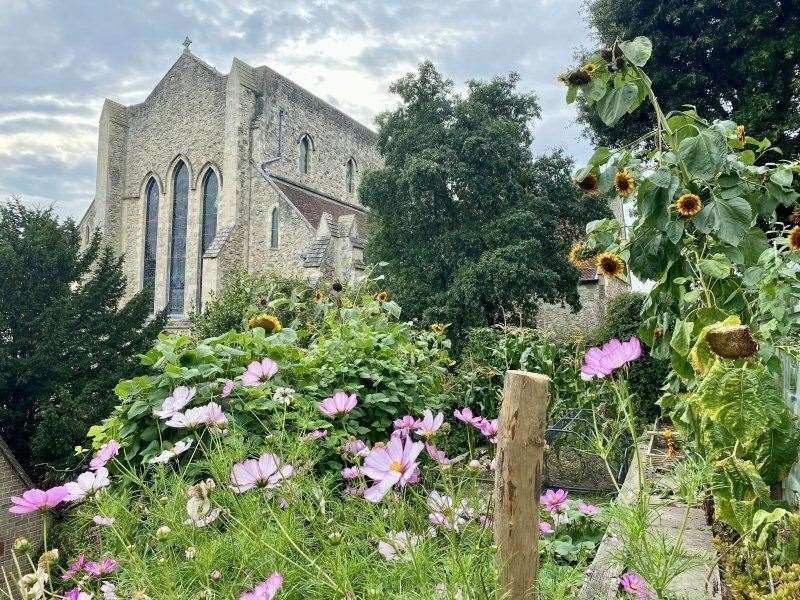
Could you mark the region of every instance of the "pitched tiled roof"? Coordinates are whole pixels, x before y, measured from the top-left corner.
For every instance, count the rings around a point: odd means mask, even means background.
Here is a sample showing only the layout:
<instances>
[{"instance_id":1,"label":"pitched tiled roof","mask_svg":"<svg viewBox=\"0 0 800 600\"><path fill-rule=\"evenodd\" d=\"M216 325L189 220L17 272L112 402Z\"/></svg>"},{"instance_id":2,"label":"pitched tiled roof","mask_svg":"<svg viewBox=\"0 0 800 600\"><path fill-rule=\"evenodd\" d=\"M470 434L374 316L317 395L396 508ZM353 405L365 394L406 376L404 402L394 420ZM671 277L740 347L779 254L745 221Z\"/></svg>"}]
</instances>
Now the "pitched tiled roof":
<instances>
[{"instance_id":1,"label":"pitched tiled roof","mask_svg":"<svg viewBox=\"0 0 800 600\"><path fill-rule=\"evenodd\" d=\"M594 262L589 262L579 268L580 274L580 281L581 283L597 281L598 279L597 268Z\"/></svg>"},{"instance_id":2,"label":"pitched tiled roof","mask_svg":"<svg viewBox=\"0 0 800 600\"><path fill-rule=\"evenodd\" d=\"M1 437L0 439L0 457L4 457L9 466L16 474L23 483L31 487L33 484L31 479L14 456L11 450Z\"/></svg>"},{"instance_id":3,"label":"pitched tiled roof","mask_svg":"<svg viewBox=\"0 0 800 600\"><path fill-rule=\"evenodd\" d=\"M365 235L367 220L366 211L362 208L298 185L273 176L272 179L281 191L314 228L318 228L323 213L328 213L332 218L335 225L341 215L355 215L360 235ZM332 234L336 235L338 231L331 230Z\"/></svg>"}]
</instances>

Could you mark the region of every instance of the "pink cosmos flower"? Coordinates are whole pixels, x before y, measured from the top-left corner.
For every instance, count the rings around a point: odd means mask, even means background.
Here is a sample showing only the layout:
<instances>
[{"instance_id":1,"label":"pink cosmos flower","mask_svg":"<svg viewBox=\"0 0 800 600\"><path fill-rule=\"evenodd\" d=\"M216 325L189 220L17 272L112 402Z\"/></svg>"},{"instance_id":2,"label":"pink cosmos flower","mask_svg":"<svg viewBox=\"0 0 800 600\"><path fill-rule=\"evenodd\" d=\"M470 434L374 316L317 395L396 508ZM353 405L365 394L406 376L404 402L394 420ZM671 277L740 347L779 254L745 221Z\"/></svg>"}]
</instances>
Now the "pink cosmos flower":
<instances>
[{"instance_id":1,"label":"pink cosmos flower","mask_svg":"<svg viewBox=\"0 0 800 600\"><path fill-rule=\"evenodd\" d=\"M568 492L562 489L555 490L549 489L544 494L540 496L540 503L548 512L552 513L557 511L561 511L565 507L567 502Z\"/></svg>"},{"instance_id":2,"label":"pink cosmos flower","mask_svg":"<svg viewBox=\"0 0 800 600\"><path fill-rule=\"evenodd\" d=\"M96 470L104 466L114 457L118 454L121 447L120 443L112 439L101 446L94 455L90 462L89 469L92 470Z\"/></svg>"},{"instance_id":3,"label":"pink cosmos flower","mask_svg":"<svg viewBox=\"0 0 800 600\"><path fill-rule=\"evenodd\" d=\"M403 437L407 436L417 423L417 421L412 415L406 415L401 418L395 419L393 423L395 429L391 436L398 436Z\"/></svg>"},{"instance_id":4,"label":"pink cosmos flower","mask_svg":"<svg viewBox=\"0 0 800 600\"><path fill-rule=\"evenodd\" d=\"M78 476L76 481L66 483L64 487L68 490L68 494L65 501L77 501L82 500L97 493L101 489L110 485L109 473L106 467L99 467L95 472L89 471L85 472Z\"/></svg>"},{"instance_id":5,"label":"pink cosmos flower","mask_svg":"<svg viewBox=\"0 0 800 600\"><path fill-rule=\"evenodd\" d=\"M337 391L332 397L328 397L318 404L319 410L324 414L330 417L334 417L338 415L348 413L354 409L358 402L357 396L354 394L349 395L345 392L341 391Z\"/></svg>"},{"instance_id":6,"label":"pink cosmos flower","mask_svg":"<svg viewBox=\"0 0 800 600\"><path fill-rule=\"evenodd\" d=\"M361 440L357 439L352 439L343 446L342 450L343 454L348 455L364 457L368 455L370 451L365 442Z\"/></svg>"},{"instance_id":7,"label":"pink cosmos flower","mask_svg":"<svg viewBox=\"0 0 800 600\"><path fill-rule=\"evenodd\" d=\"M179 386L174 389L171 395L164 400L161 410L153 412L155 415L163 419L170 418L183 409L193 399L196 394L196 388L190 388L183 386Z\"/></svg>"},{"instance_id":8,"label":"pink cosmos flower","mask_svg":"<svg viewBox=\"0 0 800 600\"><path fill-rule=\"evenodd\" d=\"M618 338L613 338L599 347L592 347L586 352L580 374L582 379L589 380L595 377L603 378L611 374L617 369L640 357L642 350L640 340L636 337L631 337L627 342L621 342Z\"/></svg>"},{"instance_id":9,"label":"pink cosmos flower","mask_svg":"<svg viewBox=\"0 0 800 600\"><path fill-rule=\"evenodd\" d=\"M450 459L446 455L444 451L439 449L432 444L427 443L425 447L428 454L433 460L442 465L446 465L450 464Z\"/></svg>"},{"instance_id":10,"label":"pink cosmos flower","mask_svg":"<svg viewBox=\"0 0 800 600\"><path fill-rule=\"evenodd\" d=\"M210 402L204 407L200 407L205 409L204 414L204 420L206 425L214 432L221 432L226 430L229 422L227 417L223 412L221 406L214 402Z\"/></svg>"},{"instance_id":11,"label":"pink cosmos flower","mask_svg":"<svg viewBox=\"0 0 800 600\"><path fill-rule=\"evenodd\" d=\"M114 518L101 515L95 515L93 518L93 522L98 525L103 526L109 526L114 524L115 520Z\"/></svg>"},{"instance_id":12,"label":"pink cosmos flower","mask_svg":"<svg viewBox=\"0 0 800 600\"><path fill-rule=\"evenodd\" d=\"M619 578L619 585L625 592L640 599L646 599L650 597L650 593L644 580L637 574L629 572Z\"/></svg>"},{"instance_id":13,"label":"pink cosmos flower","mask_svg":"<svg viewBox=\"0 0 800 600\"><path fill-rule=\"evenodd\" d=\"M260 361L254 361L249 364L246 371L242 376L241 381L243 386L250 387L257 386L274 376L278 370L278 366L276 362L269 358L265 358Z\"/></svg>"},{"instance_id":14,"label":"pink cosmos flower","mask_svg":"<svg viewBox=\"0 0 800 600\"><path fill-rule=\"evenodd\" d=\"M431 439L443 424L444 416L442 412L439 412L435 417L430 409L426 409L423 413L423 418L415 424L415 433L427 439Z\"/></svg>"},{"instance_id":15,"label":"pink cosmos flower","mask_svg":"<svg viewBox=\"0 0 800 600\"><path fill-rule=\"evenodd\" d=\"M576 508L583 514L587 516L593 516L597 515L600 511L600 507L593 505L584 503L580 501L576 503Z\"/></svg>"},{"instance_id":16,"label":"pink cosmos flower","mask_svg":"<svg viewBox=\"0 0 800 600\"><path fill-rule=\"evenodd\" d=\"M550 534L554 533L554 530L550 523L544 521L540 521L538 525L538 529L541 534Z\"/></svg>"},{"instance_id":17,"label":"pink cosmos flower","mask_svg":"<svg viewBox=\"0 0 800 600\"><path fill-rule=\"evenodd\" d=\"M65 486L56 486L45 491L38 489L33 489L25 491L21 497L11 496L11 501L12 505L8 512L18 515L26 514L38 511L45 511L56 506L66 499L69 492Z\"/></svg>"},{"instance_id":18,"label":"pink cosmos flower","mask_svg":"<svg viewBox=\"0 0 800 600\"><path fill-rule=\"evenodd\" d=\"M85 564L84 569L90 574L94 576L99 577L105 574L110 573L116 570L118 566L118 562L110 558L105 558L100 561L90 561Z\"/></svg>"},{"instance_id":19,"label":"pink cosmos flower","mask_svg":"<svg viewBox=\"0 0 800 600\"><path fill-rule=\"evenodd\" d=\"M63 596L64 600L92 600L93 596L90 594L83 591L78 587L76 587L65 592Z\"/></svg>"},{"instance_id":20,"label":"pink cosmos flower","mask_svg":"<svg viewBox=\"0 0 800 600\"><path fill-rule=\"evenodd\" d=\"M229 379L225 379L223 387L221 393L221 397L224 398L228 397L232 393L234 386L234 381Z\"/></svg>"},{"instance_id":21,"label":"pink cosmos flower","mask_svg":"<svg viewBox=\"0 0 800 600\"><path fill-rule=\"evenodd\" d=\"M268 453L262 455L257 459L249 459L235 465L231 474L231 487L235 493L243 493L257 486L273 489L279 486L282 481L292 475L295 468L291 465L282 463L279 457L274 454Z\"/></svg>"},{"instance_id":22,"label":"pink cosmos flower","mask_svg":"<svg viewBox=\"0 0 800 600\"><path fill-rule=\"evenodd\" d=\"M354 467L349 467L342 469L341 474L344 480L351 480L357 478L360 472L359 466L352 466Z\"/></svg>"},{"instance_id":23,"label":"pink cosmos flower","mask_svg":"<svg viewBox=\"0 0 800 600\"><path fill-rule=\"evenodd\" d=\"M304 439L310 440L314 440L324 438L328 436L328 430L313 430L304 436Z\"/></svg>"},{"instance_id":24,"label":"pink cosmos flower","mask_svg":"<svg viewBox=\"0 0 800 600\"><path fill-rule=\"evenodd\" d=\"M410 439L402 440L398 438L392 438L385 447L376 447L371 450L364 463L361 472L375 481L373 486L364 491L364 498L375 503L379 502L395 484L403 487L408 484L417 470L418 465L416 460L425 446L420 442L414 442Z\"/></svg>"},{"instance_id":25,"label":"pink cosmos flower","mask_svg":"<svg viewBox=\"0 0 800 600\"><path fill-rule=\"evenodd\" d=\"M460 410L456 409L454 412L454 416L459 420L467 424L477 426L476 422L482 418L478 416L473 414L470 408L466 407Z\"/></svg>"},{"instance_id":26,"label":"pink cosmos flower","mask_svg":"<svg viewBox=\"0 0 800 600\"><path fill-rule=\"evenodd\" d=\"M259 584L252 590L244 593L240 595L239 600L273 600L277 593L283 582L283 576L278 572L273 572L266 580Z\"/></svg>"},{"instance_id":27,"label":"pink cosmos flower","mask_svg":"<svg viewBox=\"0 0 800 600\"><path fill-rule=\"evenodd\" d=\"M496 437L499 429L499 419L494 419L490 420L482 418L478 418L481 420L475 425L485 437L489 438L490 442L496 445L497 441Z\"/></svg>"},{"instance_id":28,"label":"pink cosmos flower","mask_svg":"<svg viewBox=\"0 0 800 600\"><path fill-rule=\"evenodd\" d=\"M62 574L62 580L66 581L74 576L83 569L87 561L84 554L80 554L69 566L67 570Z\"/></svg>"}]
</instances>

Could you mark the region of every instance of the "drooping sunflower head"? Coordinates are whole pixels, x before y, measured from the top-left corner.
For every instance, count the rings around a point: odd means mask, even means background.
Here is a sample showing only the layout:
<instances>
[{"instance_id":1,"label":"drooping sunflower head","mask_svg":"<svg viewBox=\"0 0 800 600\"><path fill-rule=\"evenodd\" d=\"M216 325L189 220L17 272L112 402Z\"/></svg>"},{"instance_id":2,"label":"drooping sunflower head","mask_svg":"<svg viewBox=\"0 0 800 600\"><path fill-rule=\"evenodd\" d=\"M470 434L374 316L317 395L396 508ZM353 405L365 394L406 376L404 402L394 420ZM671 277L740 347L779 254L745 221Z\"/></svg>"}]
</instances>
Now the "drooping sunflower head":
<instances>
[{"instance_id":1,"label":"drooping sunflower head","mask_svg":"<svg viewBox=\"0 0 800 600\"><path fill-rule=\"evenodd\" d=\"M736 134L737 138L740 143L744 143L746 138L746 133L745 126L743 125L737 125L736 130Z\"/></svg>"},{"instance_id":2,"label":"drooping sunflower head","mask_svg":"<svg viewBox=\"0 0 800 600\"><path fill-rule=\"evenodd\" d=\"M698 195L691 193L685 193L678 198L675 205L676 210L682 217L692 217L701 211L703 206L700 198Z\"/></svg>"},{"instance_id":3,"label":"drooping sunflower head","mask_svg":"<svg viewBox=\"0 0 800 600\"><path fill-rule=\"evenodd\" d=\"M389 297L389 296L388 292L384 291L380 291L374 296L377 301L382 303L387 301Z\"/></svg>"},{"instance_id":4,"label":"drooping sunflower head","mask_svg":"<svg viewBox=\"0 0 800 600\"><path fill-rule=\"evenodd\" d=\"M599 272L604 276L608 278L619 277L624 273L624 262L619 256L611 252L604 252L597 256L596 261Z\"/></svg>"},{"instance_id":5,"label":"drooping sunflower head","mask_svg":"<svg viewBox=\"0 0 800 600\"><path fill-rule=\"evenodd\" d=\"M251 328L261 327L268 333L276 333L282 330L282 325L279 319L274 315L262 313L248 319L248 327Z\"/></svg>"},{"instance_id":6,"label":"drooping sunflower head","mask_svg":"<svg viewBox=\"0 0 800 600\"><path fill-rule=\"evenodd\" d=\"M795 225L790 231L787 237L787 242L790 248L794 251L800 251L800 225Z\"/></svg>"},{"instance_id":7,"label":"drooping sunflower head","mask_svg":"<svg viewBox=\"0 0 800 600\"><path fill-rule=\"evenodd\" d=\"M796 207L789 216L788 218L788 222L793 224L794 225L800 225L800 207Z\"/></svg>"},{"instance_id":8,"label":"drooping sunflower head","mask_svg":"<svg viewBox=\"0 0 800 600\"><path fill-rule=\"evenodd\" d=\"M431 331L437 335L443 335L445 330L445 326L443 324L439 323L435 323L430 326Z\"/></svg>"},{"instance_id":9,"label":"drooping sunflower head","mask_svg":"<svg viewBox=\"0 0 800 600\"><path fill-rule=\"evenodd\" d=\"M749 327L745 325L733 325L720 327L713 329L706 334L706 341L713 352L720 357L728 359L736 359L747 358L754 355L758 349L758 344L754 338Z\"/></svg>"},{"instance_id":10,"label":"drooping sunflower head","mask_svg":"<svg viewBox=\"0 0 800 600\"><path fill-rule=\"evenodd\" d=\"M600 51L600 55L605 61L610 62L613 60L614 56L613 50L610 48L602 48Z\"/></svg>"},{"instance_id":11,"label":"drooping sunflower head","mask_svg":"<svg viewBox=\"0 0 800 600\"><path fill-rule=\"evenodd\" d=\"M630 195L635 190L635 181L628 171L624 170L617 172L614 178L614 186L620 196L624 198Z\"/></svg>"},{"instance_id":12,"label":"drooping sunflower head","mask_svg":"<svg viewBox=\"0 0 800 600\"><path fill-rule=\"evenodd\" d=\"M331 288L333 292L338 293L342 291L343 287L342 283L337 280L332 283Z\"/></svg>"},{"instance_id":13,"label":"drooping sunflower head","mask_svg":"<svg viewBox=\"0 0 800 600\"><path fill-rule=\"evenodd\" d=\"M597 193L599 189L597 176L592 172L585 177L581 180L576 180L576 185L587 194L593 194Z\"/></svg>"},{"instance_id":14,"label":"drooping sunflower head","mask_svg":"<svg viewBox=\"0 0 800 600\"><path fill-rule=\"evenodd\" d=\"M582 241L577 241L572 244L567 257L567 261L572 265L578 268L582 267L586 264L586 260L582 257L582 253L584 249L584 245Z\"/></svg>"},{"instance_id":15,"label":"drooping sunflower head","mask_svg":"<svg viewBox=\"0 0 800 600\"><path fill-rule=\"evenodd\" d=\"M590 82L591 78L591 73L582 68L576 70L571 72L564 76L564 81L571 85L581 86L586 84Z\"/></svg>"},{"instance_id":16,"label":"drooping sunflower head","mask_svg":"<svg viewBox=\"0 0 800 600\"><path fill-rule=\"evenodd\" d=\"M318 290L314 292L314 302L316 303L320 303L324 299L324 295L322 291Z\"/></svg>"}]
</instances>

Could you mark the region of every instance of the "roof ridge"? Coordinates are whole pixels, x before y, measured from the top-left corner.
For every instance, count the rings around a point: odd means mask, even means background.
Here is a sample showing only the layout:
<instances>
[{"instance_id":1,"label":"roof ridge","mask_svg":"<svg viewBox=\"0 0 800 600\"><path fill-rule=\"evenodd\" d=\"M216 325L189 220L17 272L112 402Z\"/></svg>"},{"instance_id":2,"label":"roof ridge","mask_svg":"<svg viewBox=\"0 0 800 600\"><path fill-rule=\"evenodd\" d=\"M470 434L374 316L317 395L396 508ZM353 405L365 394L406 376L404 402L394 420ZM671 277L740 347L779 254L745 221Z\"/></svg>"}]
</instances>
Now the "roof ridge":
<instances>
[{"instance_id":1,"label":"roof ridge","mask_svg":"<svg viewBox=\"0 0 800 600\"><path fill-rule=\"evenodd\" d=\"M12 468L27 486L33 486L33 480L18 461L14 455L11 449L4 440L0 436L0 455L3 455Z\"/></svg>"}]
</instances>

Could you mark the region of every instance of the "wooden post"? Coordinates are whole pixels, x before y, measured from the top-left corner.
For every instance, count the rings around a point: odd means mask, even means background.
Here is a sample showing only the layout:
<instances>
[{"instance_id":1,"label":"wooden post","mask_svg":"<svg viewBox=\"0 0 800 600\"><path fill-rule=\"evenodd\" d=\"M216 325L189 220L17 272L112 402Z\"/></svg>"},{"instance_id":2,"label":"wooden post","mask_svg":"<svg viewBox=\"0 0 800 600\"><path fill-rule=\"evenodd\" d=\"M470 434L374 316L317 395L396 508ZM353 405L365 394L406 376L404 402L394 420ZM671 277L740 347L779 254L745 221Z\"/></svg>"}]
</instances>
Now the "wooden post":
<instances>
[{"instance_id":1,"label":"wooden post","mask_svg":"<svg viewBox=\"0 0 800 600\"><path fill-rule=\"evenodd\" d=\"M545 429L550 379L541 374L510 370L506 373L502 404L500 412L495 479L495 508L494 521L495 541L498 546L499 574L499 586L498 595L506 600L535 600L538 596L536 590L539 555L538 551L539 497L541 487Z\"/></svg>"}]
</instances>

